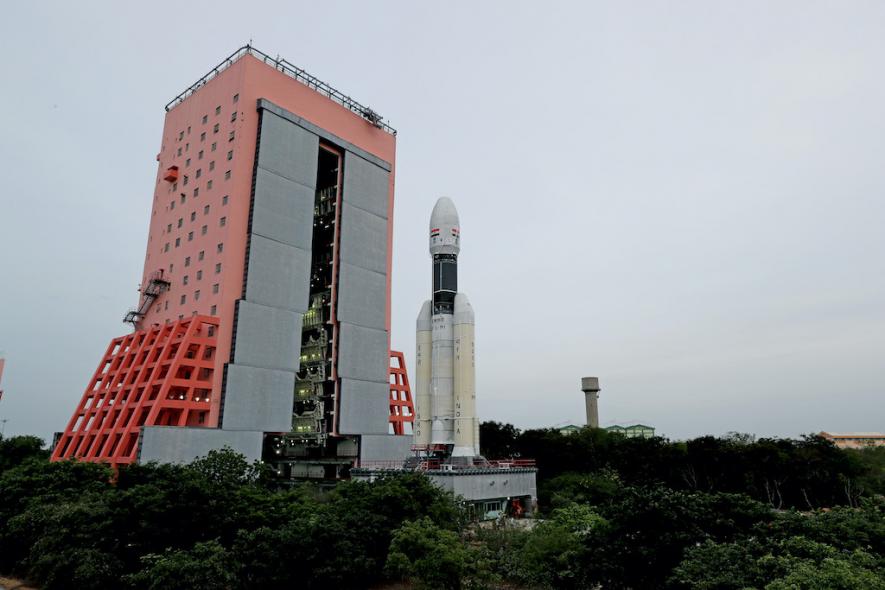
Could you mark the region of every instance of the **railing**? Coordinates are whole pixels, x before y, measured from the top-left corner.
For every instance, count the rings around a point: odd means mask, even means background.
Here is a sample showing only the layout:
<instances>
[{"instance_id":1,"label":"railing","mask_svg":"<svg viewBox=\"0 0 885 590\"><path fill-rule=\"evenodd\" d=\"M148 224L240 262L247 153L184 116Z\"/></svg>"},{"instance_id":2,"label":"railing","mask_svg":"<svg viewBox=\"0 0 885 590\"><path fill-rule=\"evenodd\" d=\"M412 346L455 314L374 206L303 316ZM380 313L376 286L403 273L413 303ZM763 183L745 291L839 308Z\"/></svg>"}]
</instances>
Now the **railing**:
<instances>
[{"instance_id":1,"label":"railing","mask_svg":"<svg viewBox=\"0 0 885 590\"><path fill-rule=\"evenodd\" d=\"M468 469L477 469L494 468L498 469L535 468L537 462L533 459L511 459L489 460L469 465L455 465L436 459L425 459L420 461L415 465L411 464L407 466L404 461L367 461L359 462L355 467L371 469L396 470L439 471L447 470L458 471Z\"/></svg>"},{"instance_id":2,"label":"railing","mask_svg":"<svg viewBox=\"0 0 885 590\"><path fill-rule=\"evenodd\" d=\"M379 114L369 107L363 105L302 69L279 57L273 58L248 44L237 50L167 104L164 109L168 112L174 108L245 55L251 55L350 110L360 116L373 125L395 136L397 131L389 125Z\"/></svg>"}]
</instances>

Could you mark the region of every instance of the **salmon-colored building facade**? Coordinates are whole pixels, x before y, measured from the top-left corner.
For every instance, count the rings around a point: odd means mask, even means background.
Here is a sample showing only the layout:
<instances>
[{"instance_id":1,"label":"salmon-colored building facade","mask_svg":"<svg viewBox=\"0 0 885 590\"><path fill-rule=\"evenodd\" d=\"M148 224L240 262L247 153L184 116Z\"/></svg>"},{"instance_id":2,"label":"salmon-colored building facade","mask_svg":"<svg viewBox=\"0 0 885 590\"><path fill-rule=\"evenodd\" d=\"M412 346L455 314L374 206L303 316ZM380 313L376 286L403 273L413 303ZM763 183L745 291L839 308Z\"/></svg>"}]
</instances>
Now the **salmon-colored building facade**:
<instances>
[{"instance_id":1,"label":"salmon-colored building facade","mask_svg":"<svg viewBox=\"0 0 885 590\"><path fill-rule=\"evenodd\" d=\"M406 448L406 436L395 437L357 416L368 412L376 417L397 407L396 425L411 421L410 392L396 388L397 405L388 396L391 267L396 133L377 114L292 65L246 45L169 103L160 147L139 303L127 316L136 333L113 341L53 454L54 459L77 457L120 464L141 460L185 461L210 448L229 445L253 458L282 457L278 472L289 477L341 477L348 465L368 457L377 458ZM279 413L292 404L292 429L282 429ZM382 378L386 394L377 409ZM383 338L383 374L379 365Z\"/></svg>"}]
</instances>

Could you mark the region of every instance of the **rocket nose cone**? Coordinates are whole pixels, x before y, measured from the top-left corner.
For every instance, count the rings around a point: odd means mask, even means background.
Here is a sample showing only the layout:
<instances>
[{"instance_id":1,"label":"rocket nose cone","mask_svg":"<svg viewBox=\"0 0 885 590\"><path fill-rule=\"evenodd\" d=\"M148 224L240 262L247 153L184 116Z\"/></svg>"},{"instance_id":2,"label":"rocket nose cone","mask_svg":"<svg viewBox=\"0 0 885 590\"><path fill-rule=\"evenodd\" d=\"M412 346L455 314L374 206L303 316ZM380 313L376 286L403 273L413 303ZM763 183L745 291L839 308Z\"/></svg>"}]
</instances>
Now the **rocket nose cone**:
<instances>
[{"instance_id":1,"label":"rocket nose cone","mask_svg":"<svg viewBox=\"0 0 885 590\"><path fill-rule=\"evenodd\" d=\"M456 208L452 200L447 197L440 197L433 208L430 221L430 229L437 228L444 226L448 226L459 227L459 220Z\"/></svg>"}]
</instances>

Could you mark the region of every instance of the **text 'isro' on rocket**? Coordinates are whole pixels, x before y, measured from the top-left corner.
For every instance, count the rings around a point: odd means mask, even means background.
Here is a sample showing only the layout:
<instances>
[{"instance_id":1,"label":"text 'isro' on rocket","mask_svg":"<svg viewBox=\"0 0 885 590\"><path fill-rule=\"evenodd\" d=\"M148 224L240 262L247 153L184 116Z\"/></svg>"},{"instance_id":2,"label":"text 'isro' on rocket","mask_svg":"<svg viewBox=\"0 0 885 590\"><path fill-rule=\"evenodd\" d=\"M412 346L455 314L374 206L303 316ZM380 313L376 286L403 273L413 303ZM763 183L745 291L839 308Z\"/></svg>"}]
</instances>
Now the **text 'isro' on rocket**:
<instances>
[{"instance_id":1,"label":"text 'isro' on rocket","mask_svg":"<svg viewBox=\"0 0 885 590\"><path fill-rule=\"evenodd\" d=\"M474 313L466 295L457 291L457 262L460 249L460 226L457 212L451 199L442 196L437 202L431 215L429 230L429 247L433 262L432 299L424 302L417 320L416 347L415 445L420 447L444 450L454 457L479 457L479 425L475 409L475 378Z\"/></svg>"}]
</instances>

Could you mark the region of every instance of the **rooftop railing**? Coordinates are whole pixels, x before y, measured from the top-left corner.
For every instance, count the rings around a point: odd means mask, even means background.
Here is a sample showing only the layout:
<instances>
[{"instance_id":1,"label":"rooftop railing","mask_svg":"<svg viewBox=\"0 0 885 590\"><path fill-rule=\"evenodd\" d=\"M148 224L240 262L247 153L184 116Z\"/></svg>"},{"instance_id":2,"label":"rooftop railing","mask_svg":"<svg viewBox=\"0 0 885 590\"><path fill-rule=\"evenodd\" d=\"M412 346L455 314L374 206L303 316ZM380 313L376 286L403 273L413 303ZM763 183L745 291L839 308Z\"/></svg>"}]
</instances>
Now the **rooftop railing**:
<instances>
[{"instance_id":1,"label":"rooftop railing","mask_svg":"<svg viewBox=\"0 0 885 590\"><path fill-rule=\"evenodd\" d=\"M374 126L395 136L397 132L379 114L369 107L363 105L324 82L280 57L274 58L248 44L234 52L166 105L165 110L170 111L245 55L251 55L337 103L363 118Z\"/></svg>"}]
</instances>

